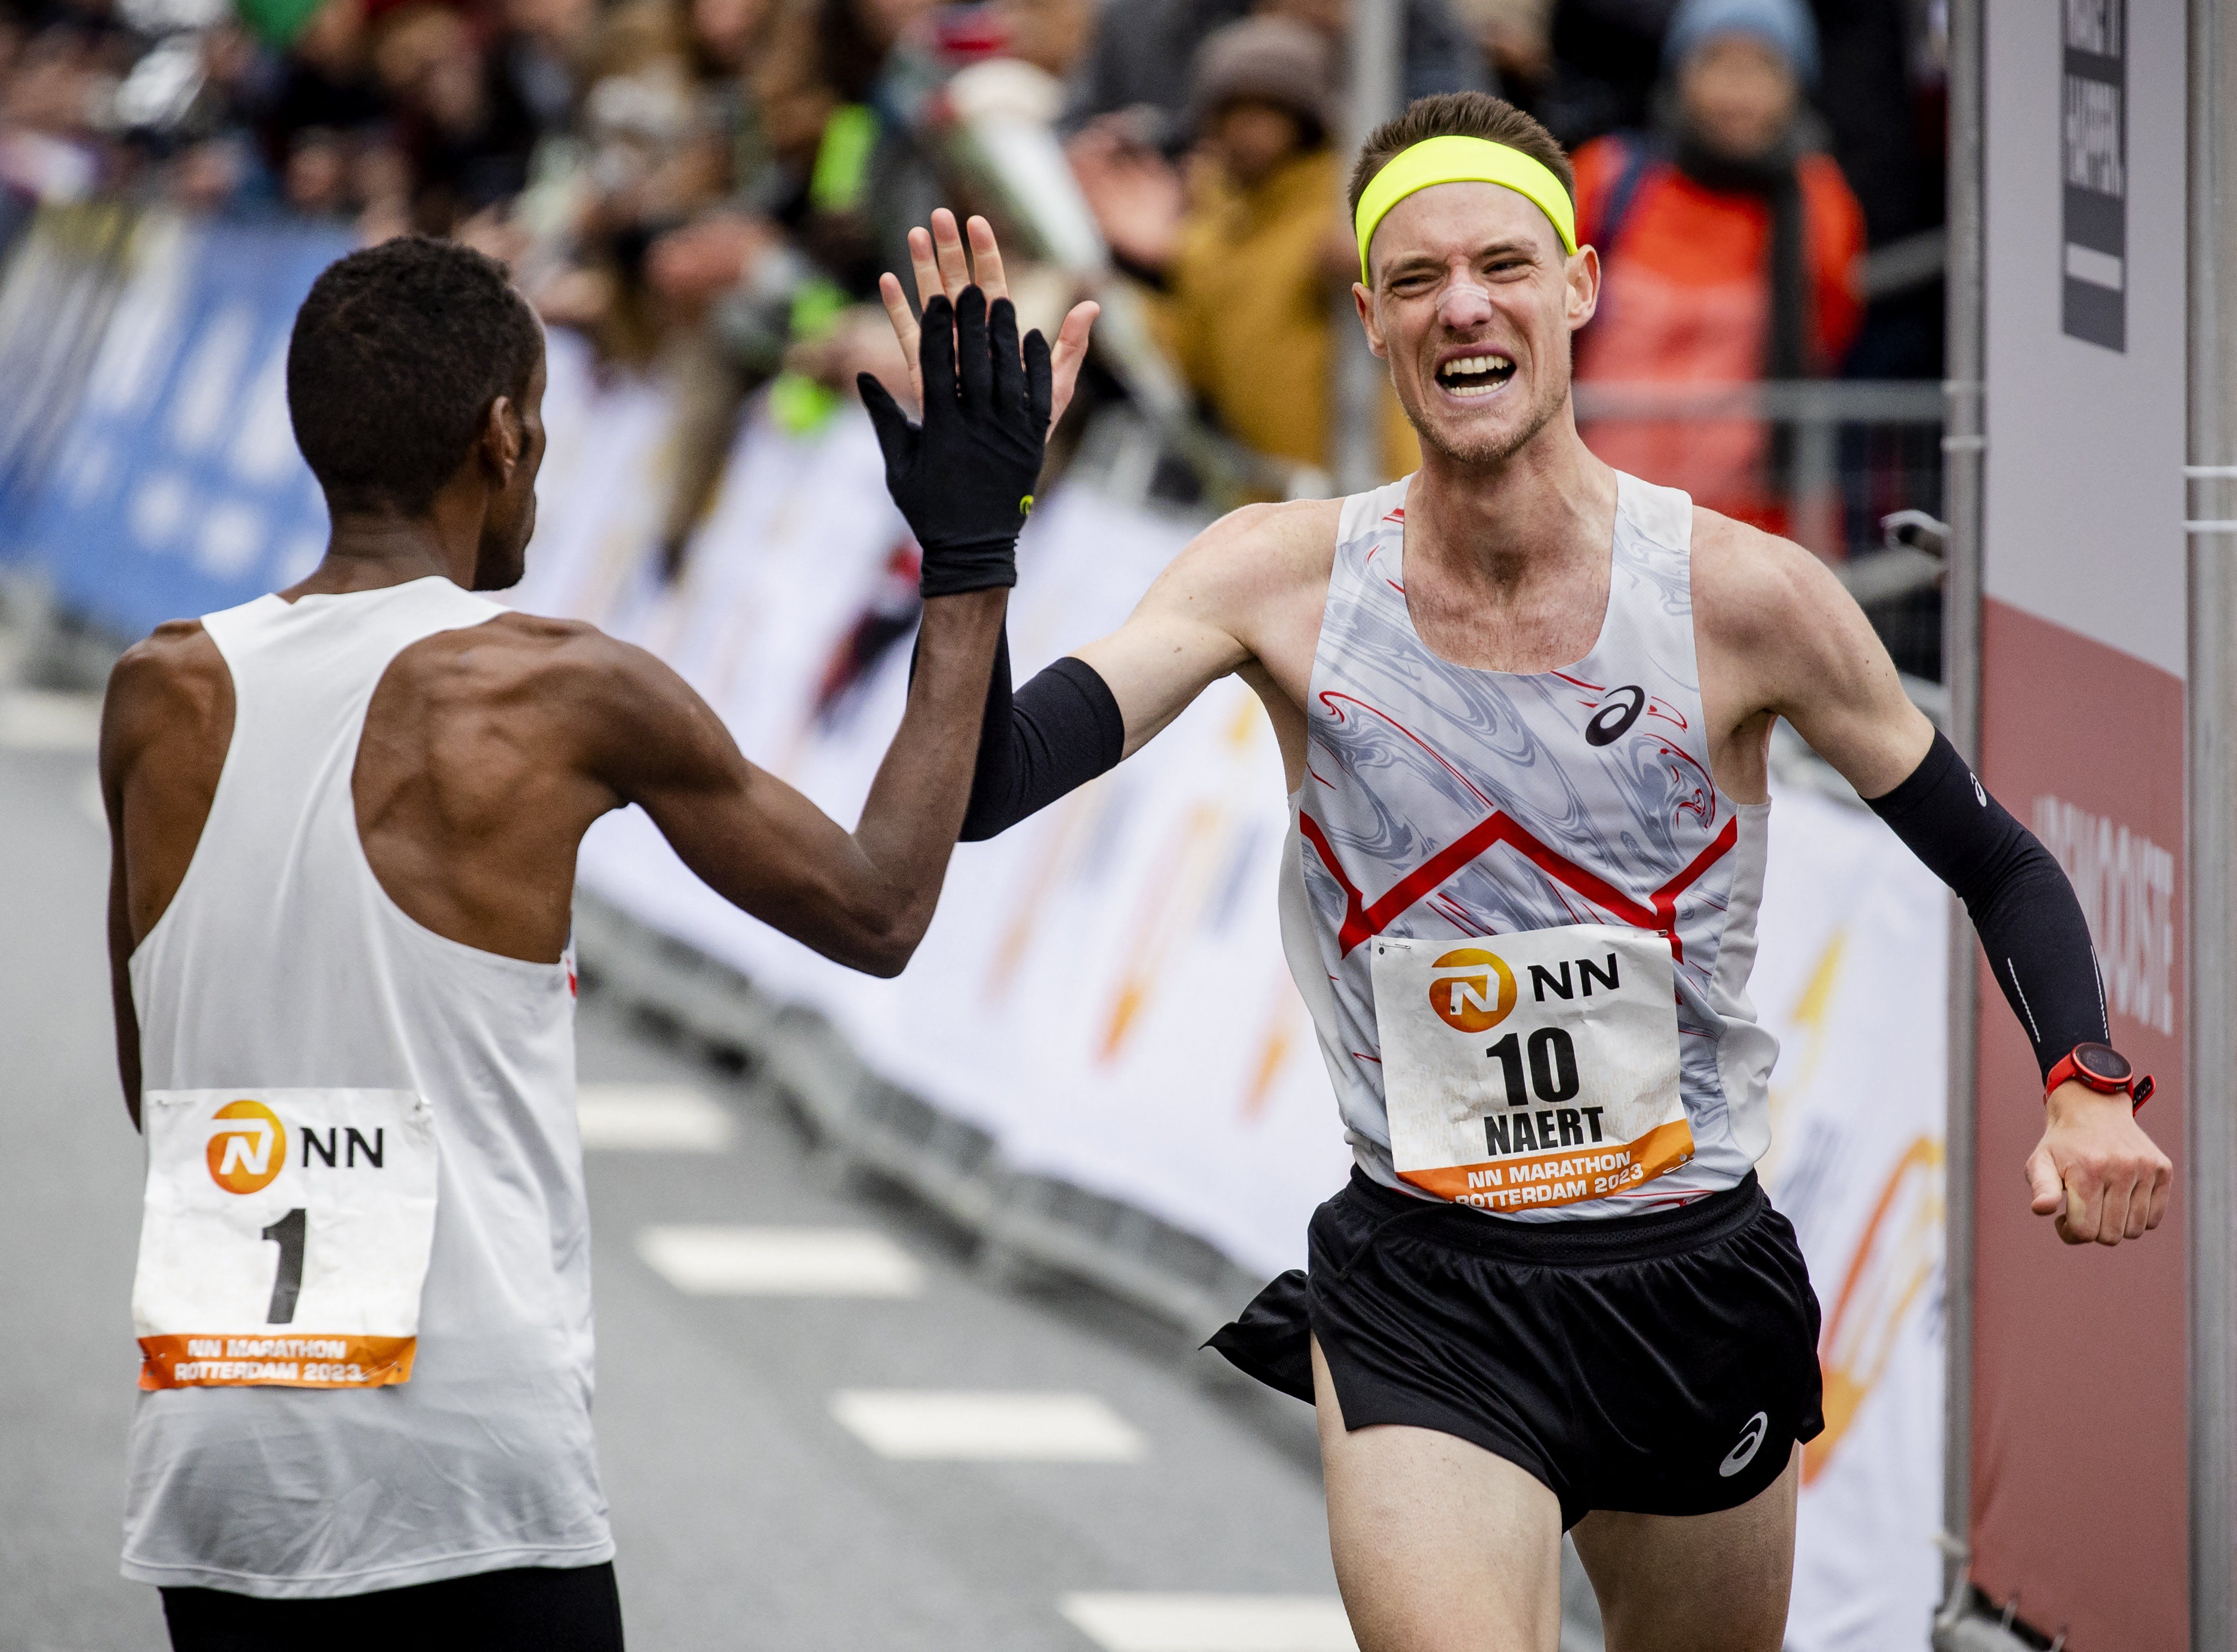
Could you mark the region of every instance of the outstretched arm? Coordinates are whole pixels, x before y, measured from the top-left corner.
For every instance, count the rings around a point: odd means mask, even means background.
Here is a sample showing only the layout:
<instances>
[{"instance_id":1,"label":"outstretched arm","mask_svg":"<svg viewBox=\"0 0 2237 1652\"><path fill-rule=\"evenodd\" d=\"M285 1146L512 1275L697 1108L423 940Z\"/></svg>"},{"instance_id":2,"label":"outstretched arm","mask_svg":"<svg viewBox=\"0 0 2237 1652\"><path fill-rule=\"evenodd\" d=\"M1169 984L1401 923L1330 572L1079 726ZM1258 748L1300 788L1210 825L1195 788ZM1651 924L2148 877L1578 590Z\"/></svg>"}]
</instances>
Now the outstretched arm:
<instances>
[{"instance_id":1,"label":"outstretched arm","mask_svg":"<svg viewBox=\"0 0 2237 1652\"><path fill-rule=\"evenodd\" d=\"M1000 628L1006 592L994 589L926 602L918 665L900 728L880 767L856 829L850 834L791 787L747 762L721 721L677 675L646 652L598 636L584 643L601 652L592 691L601 703L589 722L604 731L591 765L620 800L642 805L687 865L727 900L838 962L874 975L894 976L904 967L928 926L964 813L993 647Z\"/></svg>"},{"instance_id":2,"label":"outstretched arm","mask_svg":"<svg viewBox=\"0 0 2237 1652\"><path fill-rule=\"evenodd\" d=\"M1243 675L1269 708L1294 786L1303 764L1303 701L1334 543L1336 505L1330 501L1246 507L1212 524L1167 566L1121 628L1045 669L1012 695L1006 650L996 661L964 836L972 841L994 835L1110 768L1153 739L1211 683L1230 674Z\"/></svg>"},{"instance_id":3,"label":"outstretched arm","mask_svg":"<svg viewBox=\"0 0 2237 1652\"><path fill-rule=\"evenodd\" d=\"M1747 686L1766 736L1771 716L1782 716L1839 772L1921 860L1961 897L2013 1014L2029 1037L2044 1076L2079 1043L2108 1041L2096 958L2079 903L2055 858L1987 793L1954 748L1908 701L1893 665L1861 610L1825 567L1802 547L1697 512L1697 588L1706 587L1700 628ZM2046 1096L2046 1131L2026 1166L2035 1214L2053 1216L2065 1242L2116 1244L2159 1225L2171 1186L2172 1164L2135 1122L2129 1097L2067 1080Z\"/></svg>"},{"instance_id":4,"label":"outstretched arm","mask_svg":"<svg viewBox=\"0 0 2237 1652\"><path fill-rule=\"evenodd\" d=\"M1050 350L1037 332L1019 339L1012 304L967 286L953 302L943 294L928 302L919 353L924 422L913 425L877 380L864 373L860 385L885 458L888 485L921 543L924 613L907 709L853 834L845 834L791 789L746 765L727 733L682 681L634 650L619 654L659 725L601 754L615 793L643 804L693 870L735 903L842 962L875 974L898 974L927 928L966 806L992 661L1014 570L1014 548L1042 464L1051 401Z\"/></svg>"},{"instance_id":5,"label":"outstretched arm","mask_svg":"<svg viewBox=\"0 0 2237 1652\"><path fill-rule=\"evenodd\" d=\"M1231 673L1243 675L1270 707L1294 779L1302 764L1302 704L1333 550L1338 506L1330 501L1238 510L1204 531L1169 565L1121 629L1051 666L1013 692L1006 644L993 666L964 838L988 839L1113 767L1160 732L1211 682ZM944 207L909 236L914 284L927 316L921 332L899 277L881 277L881 293L904 356L914 360L933 331L935 309L976 280L992 298L1006 290L1000 250L989 224L973 216L962 232ZM1069 311L1053 350L1052 425L1069 401L1099 307L1086 301Z\"/></svg>"}]
</instances>

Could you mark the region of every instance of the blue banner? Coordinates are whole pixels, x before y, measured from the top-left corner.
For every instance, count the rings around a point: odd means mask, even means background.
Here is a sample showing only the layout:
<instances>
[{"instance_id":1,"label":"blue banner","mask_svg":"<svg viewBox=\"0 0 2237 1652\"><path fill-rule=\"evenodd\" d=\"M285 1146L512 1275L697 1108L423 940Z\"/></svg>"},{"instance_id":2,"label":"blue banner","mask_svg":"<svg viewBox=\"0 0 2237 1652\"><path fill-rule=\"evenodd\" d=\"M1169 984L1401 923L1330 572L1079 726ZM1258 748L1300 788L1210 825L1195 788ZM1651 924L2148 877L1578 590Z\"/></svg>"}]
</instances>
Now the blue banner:
<instances>
[{"instance_id":1,"label":"blue banner","mask_svg":"<svg viewBox=\"0 0 2237 1652\"><path fill-rule=\"evenodd\" d=\"M294 444L286 403L285 360L294 315L318 273L354 245L344 233L296 225L195 225L170 220L145 225L68 430L20 515L10 512L4 555L48 571L63 606L106 630L136 638L162 622L229 607L300 580L322 556L328 531L323 497Z\"/></svg>"}]
</instances>

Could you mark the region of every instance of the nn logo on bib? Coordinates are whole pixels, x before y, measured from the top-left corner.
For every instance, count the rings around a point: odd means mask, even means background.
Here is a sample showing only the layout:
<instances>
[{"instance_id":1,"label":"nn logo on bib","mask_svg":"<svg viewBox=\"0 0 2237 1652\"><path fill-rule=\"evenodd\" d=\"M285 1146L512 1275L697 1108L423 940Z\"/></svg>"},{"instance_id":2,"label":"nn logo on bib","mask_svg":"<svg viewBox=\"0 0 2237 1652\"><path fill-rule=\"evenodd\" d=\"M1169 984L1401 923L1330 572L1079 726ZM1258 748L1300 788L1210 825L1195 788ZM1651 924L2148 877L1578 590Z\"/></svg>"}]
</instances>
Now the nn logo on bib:
<instances>
[{"instance_id":1,"label":"nn logo on bib","mask_svg":"<svg viewBox=\"0 0 2237 1652\"><path fill-rule=\"evenodd\" d=\"M286 1131L276 1114L262 1103L244 1098L225 1104L212 1116L221 1127L211 1135L205 1152L210 1175L218 1187L229 1193L246 1195L260 1191L278 1176L287 1160Z\"/></svg>"},{"instance_id":2,"label":"nn logo on bib","mask_svg":"<svg viewBox=\"0 0 2237 1652\"><path fill-rule=\"evenodd\" d=\"M1502 959L1488 951L1469 948L1448 951L1435 960L1429 991L1430 1008L1446 1024L1464 1034L1480 1033L1500 1023L1513 1010L1517 998L1517 984L1513 972Z\"/></svg>"}]
</instances>

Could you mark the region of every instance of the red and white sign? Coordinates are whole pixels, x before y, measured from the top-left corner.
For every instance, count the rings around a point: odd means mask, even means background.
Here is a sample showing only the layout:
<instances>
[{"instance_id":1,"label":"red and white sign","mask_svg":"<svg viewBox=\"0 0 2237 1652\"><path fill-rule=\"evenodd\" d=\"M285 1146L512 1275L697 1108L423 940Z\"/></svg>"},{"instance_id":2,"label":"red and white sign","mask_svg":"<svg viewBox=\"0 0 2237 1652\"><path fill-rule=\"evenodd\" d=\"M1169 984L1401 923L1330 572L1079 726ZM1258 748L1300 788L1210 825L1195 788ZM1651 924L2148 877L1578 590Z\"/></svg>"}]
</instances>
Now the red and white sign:
<instances>
[{"instance_id":1,"label":"red and white sign","mask_svg":"<svg viewBox=\"0 0 2237 1652\"><path fill-rule=\"evenodd\" d=\"M2114 1043L2160 1083L2141 1123L2181 1165L2184 1133L2184 912L2186 277L2186 19L2182 6L2117 0L2006 4L1986 5L1987 366L1981 779L2018 818L2032 826L2075 879L2100 953ZM2075 1652L2178 1652L2188 1647L2183 1210L2179 1197L2160 1230L2115 1250L2064 1247L2028 1208L2020 1168L2042 1133L2040 1075L2002 996L1983 969L1979 989L1970 1519L1971 1576L1992 1600Z\"/></svg>"}]
</instances>

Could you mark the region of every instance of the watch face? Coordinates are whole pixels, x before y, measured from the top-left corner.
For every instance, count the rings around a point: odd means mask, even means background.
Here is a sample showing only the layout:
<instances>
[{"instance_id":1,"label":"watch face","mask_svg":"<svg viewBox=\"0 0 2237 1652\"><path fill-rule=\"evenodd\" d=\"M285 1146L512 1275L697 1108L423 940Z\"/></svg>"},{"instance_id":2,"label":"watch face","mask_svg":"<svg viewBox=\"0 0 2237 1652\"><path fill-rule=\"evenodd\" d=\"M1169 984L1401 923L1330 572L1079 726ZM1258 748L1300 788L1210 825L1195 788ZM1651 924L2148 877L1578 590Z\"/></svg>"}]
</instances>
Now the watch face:
<instances>
[{"instance_id":1,"label":"watch face","mask_svg":"<svg viewBox=\"0 0 2237 1652\"><path fill-rule=\"evenodd\" d=\"M2109 1046L2102 1043L2086 1043L2076 1047L2072 1054L2075 1064L2086 1076L2108 1086L2116 1086L2127 1083L2133 1071L2132 1064Z\"/></svg>"}]
</instances>

